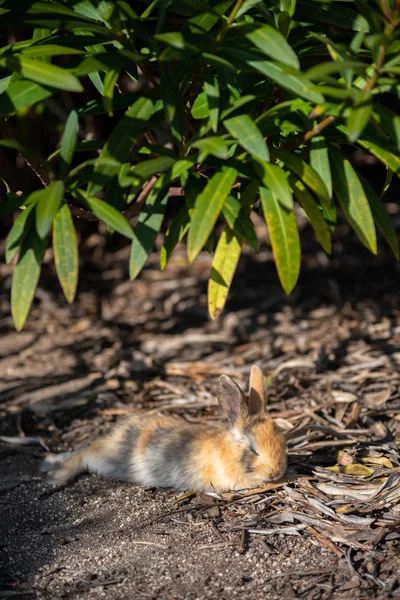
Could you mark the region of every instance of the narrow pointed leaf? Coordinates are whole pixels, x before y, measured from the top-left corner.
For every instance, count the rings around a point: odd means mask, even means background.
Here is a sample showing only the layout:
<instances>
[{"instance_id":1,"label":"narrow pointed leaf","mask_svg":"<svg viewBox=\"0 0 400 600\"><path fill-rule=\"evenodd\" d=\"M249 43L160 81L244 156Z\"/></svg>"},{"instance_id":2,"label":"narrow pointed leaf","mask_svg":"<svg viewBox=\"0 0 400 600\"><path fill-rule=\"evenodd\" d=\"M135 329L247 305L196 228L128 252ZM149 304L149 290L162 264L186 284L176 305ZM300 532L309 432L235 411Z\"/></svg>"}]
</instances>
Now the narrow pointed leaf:
<instances>
[{"instance_id":1,"label":"narrow pointed leaf","mask_svg":"<svg viewBox=\"0 0 400 600\"><path fill-rule=\"evenodd\" d=\"M355 105L350 111L346 123L349 140L352 144L359 138L368 124L372 115L373 107L371 99L371 94L368 95L364 94L363 100Z\"/></svg>"},{"instance_id":2,"label":"narrow pointed leaf","mask_svg":"<svg viewBox=\"0 0 400 600\"><path fill-rule=\"evenodd\" d=\"M228 153L228 146L223 138L216 136L210 136L199 140L193 143L192 146L212 155L218 158L225 159Z\"/></svg>"},{"instance_id":3,"label":"narrow pointed leaf","mask_svg":"<svg viewBox=\"0 0 400 600\"><path fill-rule=\"evenodd\" d=\"M58 180L50 183L46 189L42 190L41 196L36 205L36 230L38 234L42 239L46 238L51 229L54 217L58 211L63 200L64 190L64 183Z\"/></svg>"},{"instance_id":4,"label":"narrow pointed leaf","mask_svg":"<svg viewBox=\"0 0 400 600\"><path fill-rule=\"evenodd\" d=\"M237 177L237 171L232 168L223 167L221 171L216 173L208 182L202 193L198 197L194 206L188 238L188 253L189 261L193 262L196 257L205 244L211 233L226 200Z\"/></svg>"},{"instance_id":5,"label":"narrow pointed leaf","mask_svg":"<svg viewBox=\"0 0 400 600\"><path fill-rule=\"evenodd\" d=\"M59 280L65 296L68 302L72 303L75 297L78 278L78 272L79 262L77 237L71 214L68 205L64 204L59 210L54 218L53 227L53 244L54 258L57 274Z\"/></svg>"},{"instance_id":6,"label":"narrow pointed leaf","mask_svg":"<svg viewBox=\"0 0 400 600\"><path fill-rule=\"evenodd\" d=\"M36 289L45 252L47 245L47 238L43 239L39 237L33 226L24 241L21 250L18 262L13 273L11 291L11 309L14 325L18 332L23 329Z\"/></svg>"},{"instance_id":7,"label":"narrow pointed leaf","mask_svg":"<svg viewBox=\"0 0 400 600\"><path fill-rule=\"evenodd\" d=\"M292 175L289 179L295 197L307 216L315 232L316 236L324 250L329 254L331 253L331 236L329 227L323 216L323 215L313 196L299 179Z\"/></svg>"},{"instance_id":8,"label":"narrow pointed leaf","mask_svg":"<svg viewBox=\"0 0 400 600\"><path fill-rule=\"evenodd\" d=\"M29 79L43 85L59 89L76 92L82 92L83 88L80 82L73 74L66 70L53 64L32 59L21 55L13 57L1 58L0 63L5 65L9 68L21 74L24 78Z\"/></svg>"},{"instance_id":9,"label":"narrow pointed leaf","mask_svg":"<svg viewBox=\"0 0 400 600\"><path fill-rule=\"evenodd\" d=\"M293 199L286 175L281 167L265 162L254 161L256 170L260 175L264 186L271 190L275 196L283 206L289 209L289 210L293 208Z\"/></svg>"},{"instance_id":10,"label":"narrow pointed leaf","mask_svg":"<svg viewBox=\"0 0 400 600\"><path fill-rule=\"evenodd\" d=\"M357 175L349 161L345 159L339 151L331 147L329 151L333 180L333 186L335 194L338 199L344 214L356 233L360 240L373 254L377 253L376 233L370 207L362 185Z\"/></svg>"},{"instance_id":11,"label":"narrow pointed leaf","mask_svg":"<svg viewBox=\"0 0 400 600\"><path fill-rule=\"evenodd\" d=\"M163 221L168 198L168 188L167 191L161 181L159 185L153 189L149 195L140 215L135 231L132 243L129 268L129 275L131 280L135 279L142 269L149 255L152 250Z\"/></svg>"},{"instance_id":12,"label":"narrow pointed leaf","mask_svg":"<svg viewBox=\"0 0 400 600\"><path fill-rule=\"evenodd\" d=\"M224 48L224 54L229 58L230 56L235 57L244 62L250 67L267 76L268 78L294 93L296 95L317 104L321 104L325 101L323 95L316 89L312 82L308 79L300 72L284 65L269 61L263 60L263 57L255 52L252 52L233 47L234 48Z\"/></svg>"},{"instance_id":13,"label":"narrow pointed leaf","mask_svg":"<svg viewBox=\"0 0 400 600\"><path fill-rule=\"evenodd\" d=\"M381 232L383 234L397 259L400 260L399 241L397 234L392 221L385 209L384 204L379 198L372 187L364 177L360 176L360 179L369 203L374 220Z\"/></svg>"},{"instance_id":14,"label":"narrow pointed leaf","mask_svg":"<svg viewBox=\"0 0 400 600\"><path fill-rule=\"evenodd\" d=\"M69 167L70 167L77 140L78 130L78 114L74 109L69 115L65 127L60 149L60 177L63 178L67 175Z\"/></svg>"},{"instance_id":15,"label":"narrow pointed leaf","mask_svg":"<svg viewBox=\"0 0 400 600\"><path fill-rule=\"evenodd\" d=\"M166 171L173 166L176 161L175 157L165 156L161 156L153 159L146 160L138 164L132 169L131 174L142 179L146 181L156 174L161 173Z\"/></svg>"},{"instance_id":16,"label":"narrow pointed leaf","mask_svg":"<svg viewBox=\"0 0 400 600\"><path fill-rule=\"evenodd\" d=\"M213 77L209 76L209 72L206 70L206 79L204 85L204 89L207 99L208 104L210 121L213 133L216 133L218 128L219 110L220 93L218 81L217 77Z\"/></svg>"},{"instance_id":17,"label":"narrow pointed leaf","mask_svg":"<svg viewBox=\"0 0 400 600\"><path fill-rule=\"evenodd\" d=\"M241 205L241 204L234 196L229 195L222 209L223 215L230 229L235 233L236 237L241 238L258 253L259 248L259 242L252 222L249 215L250 213L250 209Z\"/></svg>"},{"instance_id":18,"label":"narrow pointed leaf","mask_svg":"<svg viewBox=\"0 0 400 600\"><path fill-rule=\"evenodd\" d=\"M106 74L104 79L103 98L103 103L105 111L111 116L112 114L112 109L115 86L119 78L120 74L120 70L116 68L114 69L110 69Z\"/></svg>"},{"instance_id":19,"label":"narrow pointed leaf","mask_svg":"<svg viewBox=\"0 0 400 600\"><path fill-rule=\"evenodd\" d=\"M389 168L400 178L400 154L391 151L384 147L384 141L380 146L376 143L366 139L358 139L359 144L366 149L383 163Z\"/></svg>"},{"instance_id":20,"label":"narrow pointed leaf","mask_svg":"<svg viewBox=\"0 0 400 600\"><path fill-rule=\"evenodd\" d=\"M190 218L187 206L185 203L179 210L170 227L167 231L164 238L164 242L160 252L160 266L162 270L166 267L172 253L176 246L183 238L189 228Z\"/></svg>"},{"instance_id":21,"label":"narrow pointed leaf","mask_svg":"<svg viewBox=\"0 0 400 600\"><path fill-rule=\"evenodd\" d=\"M273 59L296 69L300 68L298 58L293 50L279 31L268 25L262 25L250 32L245 34L247 38L265 54Z\"/></svg>"},{"instance_id":22,"label":"narrow pointed leaf","mask_svg":"<svg viewBox=\"0 0 400 600\"><path fill-rule=\"evenodd\" d=\"M28 81L20 80L8 86L4 92L0 94L0 117L17 111L23 108L34 105L36 103L52 95L55 90L49 87L45 87L32 81Z\"/></svg>"},{"instance_id":23,"label":"narrow pointed leaf","mask_svg":"<svg viewBox=\"0 0 400 600\"><path fill-rule=\"evenodd\" d=\"M323 206L329 211L331 204L331 199L325 184L317 172L298 156L288 151L274 148L273 153L275 157L284 162L285 166L298 176L301 181L317 196Z\"/></svg>"},{"instance_id":24,"label":"narrow pointed leaf","mask_svg":"<svg viewBox=\"0 0 400 600\"><path fill-rule=\"evenodd\" d=\"M242 242L228 226L222 233L216 247L212 264L212 268L208 284L208 307L209 313L212 319L216 318L224 308L233 278L241 253Z\"/></svg>"},{"instance_id":25,"label":"narrow pointed leaf","mask_svg":"<svg viewBox=\"0 0 400 600\"><path fill-rule=\"evenodd\" d=\"M124 215L123 215L115 208L104 201L94 196L89 196L80 190L77 191L77 195L82 202L102 221L112 229L129 238L130 239L134 239L134 232L129 222Z\"/></svg>"},{"instance_id":26,"label":"narrow pointed leaf","mask_svg":"<svg viewBox=\"0 0 400 600\"><path fill-rule=\"evenodd\" d=\"M268 148L259 129L249 115L242 114L224 121L224 125L231 135L238 141L240 145L252 155L264 161L269 161L270 159Z\"/></svg>"},{"instance_id":27,"label":"narrow pointed leaf","mask_svg":"<svg viewBox=\"0 0 400 600\"><path fill-rule=\"evenodd\" d=\"M8 236L6 244L6 262L9 264L18 251L31 226L31 214L34 207L34 202L25 208L19 215L15 221Z\"/></svg>"},{"instance_id":28,"label":"narrow pointed leaf","mask_svg":"<svg viewBox=\"0 0 400 600\"><path fill-rule=\"evenodd\" d=\"M328 192L329 198L332 198L332 179L329 161L328 147L323 136L316 136L312 138L311 143L310 162L311 166L324 182Z\"/></svg>"},{"instance_id":29,"label":"narrow pointed leaf","mask_svg":"<svg viewBox=\"0 0 400 600\"><path fill-rule=\"evenodd\" d=\"M260 188L261 198L261 202L265 218L267 223L276 266L279 278L283 288L288 295L295 286L299 275L301 254L298 230L295 218L294 213L285 208L280 204L271 191L264 188Z\"/></svg>"}]
</instances>

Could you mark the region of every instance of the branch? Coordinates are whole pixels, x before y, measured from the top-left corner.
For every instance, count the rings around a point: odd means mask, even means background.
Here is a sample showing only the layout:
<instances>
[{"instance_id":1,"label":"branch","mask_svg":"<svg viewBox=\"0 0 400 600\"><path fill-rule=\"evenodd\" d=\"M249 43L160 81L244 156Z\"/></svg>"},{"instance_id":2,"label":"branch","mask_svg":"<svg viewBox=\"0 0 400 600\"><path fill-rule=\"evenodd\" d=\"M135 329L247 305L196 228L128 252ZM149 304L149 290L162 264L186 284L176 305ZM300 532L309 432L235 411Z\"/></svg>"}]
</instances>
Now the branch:
<instances>
[{"instance_id":1,"label":"branch","mask_svg":"<svg viewBox=\"0 0 400 600\"><path fill-rule=\"evenodd\" d=\"M313 138L313 137L317 135L336 120L336 117L332 116L327 116L325 119L316 125L310 130L305 134L303 139L305 143L306 142Z\"/></svg>"}]
</instances>

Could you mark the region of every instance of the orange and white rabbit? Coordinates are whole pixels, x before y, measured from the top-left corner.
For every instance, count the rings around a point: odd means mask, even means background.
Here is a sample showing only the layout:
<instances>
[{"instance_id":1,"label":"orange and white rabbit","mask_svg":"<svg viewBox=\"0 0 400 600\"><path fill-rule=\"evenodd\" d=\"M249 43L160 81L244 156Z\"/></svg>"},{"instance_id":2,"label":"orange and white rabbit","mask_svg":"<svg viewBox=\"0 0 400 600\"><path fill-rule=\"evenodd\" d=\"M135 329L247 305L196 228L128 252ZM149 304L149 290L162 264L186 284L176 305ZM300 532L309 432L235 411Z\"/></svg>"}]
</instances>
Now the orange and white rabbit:
<instances>
[{"instance_id":1,"label":"orange and white rabbit","mask_svg":"<svg viewBox=\"0 0 400 600\"><path fill-rule=\"evenodd\" d=\"M223 413L229 420L230 428L201 424L189 424L180 418L149 416L133 416L118 426L112 433L80 451L48 456L41 470L49 472L49 481L56 485L62 485L82 472L89 472L119 480L128 481L149 486L174 488L180 490L214 491L218 492L255 487L281 478L286 470L286 446L284 437L272 419L265 414L264 407L265 386L263 374L257 366L251 368L249 395L246 397L238 385L229 376L221 375L218 381L218 401Z\"/></svg>"}]
</instances>

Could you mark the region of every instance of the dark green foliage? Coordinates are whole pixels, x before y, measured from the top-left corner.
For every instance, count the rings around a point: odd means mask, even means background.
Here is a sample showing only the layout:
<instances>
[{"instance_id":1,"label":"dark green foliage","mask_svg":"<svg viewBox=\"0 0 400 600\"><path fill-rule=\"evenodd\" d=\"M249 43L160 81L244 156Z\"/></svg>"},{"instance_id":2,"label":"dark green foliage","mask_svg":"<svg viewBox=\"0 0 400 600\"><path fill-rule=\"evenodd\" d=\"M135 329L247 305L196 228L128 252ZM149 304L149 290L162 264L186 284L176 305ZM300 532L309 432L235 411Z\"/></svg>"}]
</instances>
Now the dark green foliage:
<instances>
[{"instance_id":1,"label":"dark green foliage","mask_svg":"<svg viewBox=\"0 0 400 600\"><path fill-rule=\"evenodd\" d=\"M4 122L0 143L3 153L19 152L39 176L42 190L13 189L4 172L0 174L7 190L7 199L0 204L0 215L16 213L7 244L7 261L19 254L14 273L12 307L15 326L22 329L31 303L51 231L60 282L70 302L74 298L78 273L77 239L73 217L82 208L81 215L104 222L108 228L132 240L130 274L133 279L140 273L161 229L169 202L169 188L181 187L184 200L168 230L161 253L161 265L164 269L177 243L186 235L190 262L212 241L215 228L226 222L215 252L209 287L209 311L213 318L223 309L244 242L256 251L259 243L250 217L253 209L265 215L279 276L287 294L295 287L300 267L300 244L294 211L299 205L309 219L324 250L330 253L338 206L362 242L372 252L377 253L375 223L383 233L397 258L399 253L398 239L380 198L351 163L351 147L373 155L388 170L382 193L386 192L394 175L400 176L400 117L390 108L390 95L397 101L400 90L400 4L399 0L146 0L134 3L122 1L76 0L31 2L0 0L1 32L16 32L19 40L0 49L0 114ZM57 115L65 115L62 129L52 116L50 125L54 139L46 160L36 150L35 141L23 135L32 120L50 109ZM91 125L102 119L101 136L93 136ZM9 122L20 137L9 134Z\"/></svg>"}]
</instances>

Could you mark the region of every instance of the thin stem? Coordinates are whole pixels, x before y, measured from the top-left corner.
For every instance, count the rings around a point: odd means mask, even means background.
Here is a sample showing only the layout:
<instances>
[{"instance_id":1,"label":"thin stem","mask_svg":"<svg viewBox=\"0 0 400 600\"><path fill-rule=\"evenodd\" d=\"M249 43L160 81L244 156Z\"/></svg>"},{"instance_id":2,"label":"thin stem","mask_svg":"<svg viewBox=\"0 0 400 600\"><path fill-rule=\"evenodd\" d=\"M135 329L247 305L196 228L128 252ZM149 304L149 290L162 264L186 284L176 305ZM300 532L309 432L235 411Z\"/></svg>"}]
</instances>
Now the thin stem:
<instances>
[{"instance_id":1,"label":"thin stem","mask_svg":"<svg viewBox=\"0 0 400 600\"><path fill-rule=\"evenodd\" d=\"M216 40L216 44L220 43L225 35L230 25L231 25L235 18L238 12L242 6L244 2L244 0L236 0L236 2L231 12L227 18L223 23L220 31L217 36Z\"/></svg>"},{"instance_id":2,"label":"thin stem","mask_svg":"<svg viewBox=\"0 0 400 600\"><path fill-rule=\"evenodd\" d=\"M336 119L336 117L332 116L326 116L325 119L316 125L310 130L305 134L303 139L305 143L306 142L313 138L315 136L319 134L327 127L333 123Z\"/></svg>"}]
</instances>

